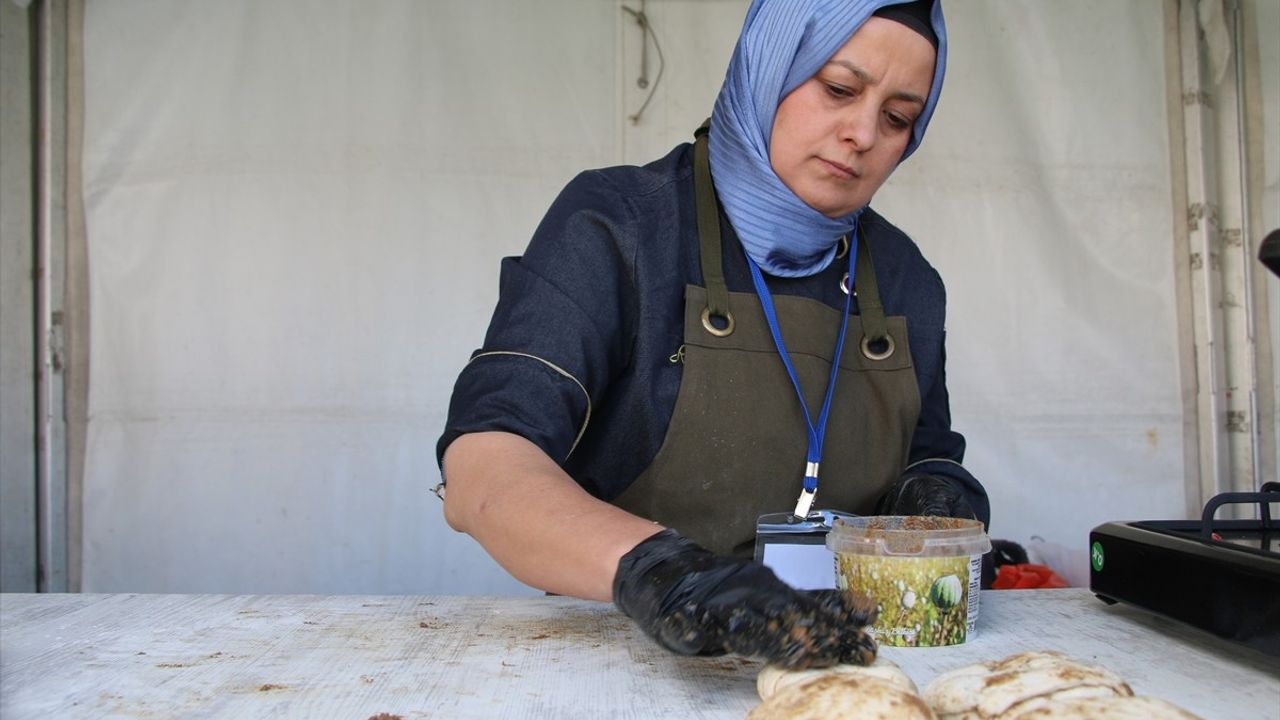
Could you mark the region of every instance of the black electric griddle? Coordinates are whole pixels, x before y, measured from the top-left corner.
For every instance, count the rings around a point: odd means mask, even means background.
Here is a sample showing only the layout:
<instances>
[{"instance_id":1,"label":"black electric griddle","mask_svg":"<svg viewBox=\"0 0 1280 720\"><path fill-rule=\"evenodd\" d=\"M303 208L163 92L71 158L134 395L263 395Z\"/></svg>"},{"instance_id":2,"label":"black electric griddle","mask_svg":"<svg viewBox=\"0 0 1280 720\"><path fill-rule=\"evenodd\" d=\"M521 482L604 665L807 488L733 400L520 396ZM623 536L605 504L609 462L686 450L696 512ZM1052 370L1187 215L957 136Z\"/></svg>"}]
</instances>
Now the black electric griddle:
<instances>
[{"instance_id":1,"label":"black electric griddle","mask_svg":"<svg viewBox=\"0 0 1280 720\"><path fill-rule=\"evenodd\" d=\"M1255 493L1221 493L1208 502L1200 520L1120 522L1101 524L1090 533L1091 591L1108 603L1123 602L1194 626L1273 656L1280 657L1280 526L1272 518L1269 505L1280 503L1280 482L1267 482ZM1260 508L1259 519L1231 520L1214 518L1219 507L1232 504L1257 504Z\"/></svg>"}]
</instances>

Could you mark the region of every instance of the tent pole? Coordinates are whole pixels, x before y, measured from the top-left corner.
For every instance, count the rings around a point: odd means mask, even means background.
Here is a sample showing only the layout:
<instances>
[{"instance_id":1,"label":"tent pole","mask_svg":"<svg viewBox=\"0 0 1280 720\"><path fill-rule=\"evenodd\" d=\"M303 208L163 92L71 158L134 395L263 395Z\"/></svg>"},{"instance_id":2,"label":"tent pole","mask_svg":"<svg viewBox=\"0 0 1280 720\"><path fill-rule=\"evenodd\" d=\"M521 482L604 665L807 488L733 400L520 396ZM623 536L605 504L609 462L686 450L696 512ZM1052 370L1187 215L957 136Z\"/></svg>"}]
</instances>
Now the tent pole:
<instances>
[{"instance_id":1,"label":"tent pole","mask_svg":"<svg viewBox=\"0 0 1280 720\"><path fill-rule=\"evenodd\" d=\"M37 591L42 592L61 592L66 590L65 489L62 485L61 434L60 378L62 362L60 354L61 317L60 302L55 302L55 285L62 286L55 276L55 255L60 199L55 151L60 125L56 115L63 107L56 93L60 66L55 56L60 45L56 23L59 13L54 0L40 0L36 9L36 32L35 235L34 270L35 300L35 346Z\"/></svg>"}]
</instances>

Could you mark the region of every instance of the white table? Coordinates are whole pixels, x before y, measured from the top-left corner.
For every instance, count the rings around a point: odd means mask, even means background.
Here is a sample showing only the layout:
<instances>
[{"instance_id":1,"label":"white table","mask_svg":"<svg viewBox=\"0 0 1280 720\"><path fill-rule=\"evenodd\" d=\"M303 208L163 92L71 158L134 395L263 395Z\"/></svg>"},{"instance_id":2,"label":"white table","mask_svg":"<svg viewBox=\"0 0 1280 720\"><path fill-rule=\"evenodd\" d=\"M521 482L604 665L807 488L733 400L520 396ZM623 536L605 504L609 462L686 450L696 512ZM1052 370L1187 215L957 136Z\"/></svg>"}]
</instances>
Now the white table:
<instances>
[{"instance_id":1,"label":"white table","mask_svg":"<svg viewBox=\"0 0 1280 720\"><path fill-rule=\"evenodd\" d=\"M742 718L757 704L753 683L760 663L737 658L681 658L658 648L609 605L556 597L529 598L362 596L68 595L0 595L0 718L34 718L370 718L513 719ZM1107 606L1083 589L983 592L978 636L960 647L882 650L921 686L941 671L1026 650L1057 650L1110 668L1126 678L1137 693L1162 697L1209 719L1280 718L1280 661L1122 605Z\"/></svg>"}]
</instances>

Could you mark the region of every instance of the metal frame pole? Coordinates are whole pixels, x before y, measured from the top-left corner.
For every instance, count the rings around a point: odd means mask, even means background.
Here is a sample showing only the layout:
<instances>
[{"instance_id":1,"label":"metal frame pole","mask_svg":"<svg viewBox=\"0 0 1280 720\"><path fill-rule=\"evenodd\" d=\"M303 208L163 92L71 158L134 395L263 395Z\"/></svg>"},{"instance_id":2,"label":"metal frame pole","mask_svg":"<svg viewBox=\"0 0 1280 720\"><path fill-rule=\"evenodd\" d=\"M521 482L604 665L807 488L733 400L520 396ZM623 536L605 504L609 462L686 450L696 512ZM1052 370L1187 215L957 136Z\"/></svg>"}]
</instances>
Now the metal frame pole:
<instances>
[{"instance_id":1,"label":"metal frame pole","mask_svg":"<svg viewBox=\"0 0 1280 720\"><path fill-rule=\"evenodd\" d=\"M65 492L62 469L64 465L58 454L62 445L60 429L61 389L57 383L62 363L58 352L60 303L55 301L55 293L62 285L54 275L61 263L55 262L60 201L57 144L60 126L57 114L63 110L57 94L60 70L58 28L59 13L55 0L40 0L36 8L35 61L36 94L35 163L35 236L34 261L35 349L37 590L41 592L65 591Z\"/></svg>"}]
</instances>

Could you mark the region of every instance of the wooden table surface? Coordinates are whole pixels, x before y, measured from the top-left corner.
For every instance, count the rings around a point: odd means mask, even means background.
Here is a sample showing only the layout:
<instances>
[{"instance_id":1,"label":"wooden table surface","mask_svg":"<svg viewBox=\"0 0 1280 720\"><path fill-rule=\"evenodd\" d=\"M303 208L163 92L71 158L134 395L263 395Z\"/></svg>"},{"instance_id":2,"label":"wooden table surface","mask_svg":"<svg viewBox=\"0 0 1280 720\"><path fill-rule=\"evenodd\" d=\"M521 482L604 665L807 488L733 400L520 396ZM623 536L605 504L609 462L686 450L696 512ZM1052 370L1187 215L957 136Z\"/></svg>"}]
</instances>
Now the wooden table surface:
<instances>
[{"instance_id":1,"label":"wooden table surface","mask_svg":"<svg viewBox=\"0 0 1280 720\"><path fill-rule=\"evenodd\" d=\"M557 597L517 598L426 596L0 595L0 718L296 718L601 719L651 718L742 719L757 702L753 683L760 663L735 657L682 659L655 646L610 605ZM922 687L941 671L1026 650L1055 650L1110 668L1126 678L1138 694L1160 696L1208 719L1280 718L1280 661L1122 605L1108 607L1084 589L983 592L977 637L960 647L882 650Z\"/></svg>"}]
</instances>

